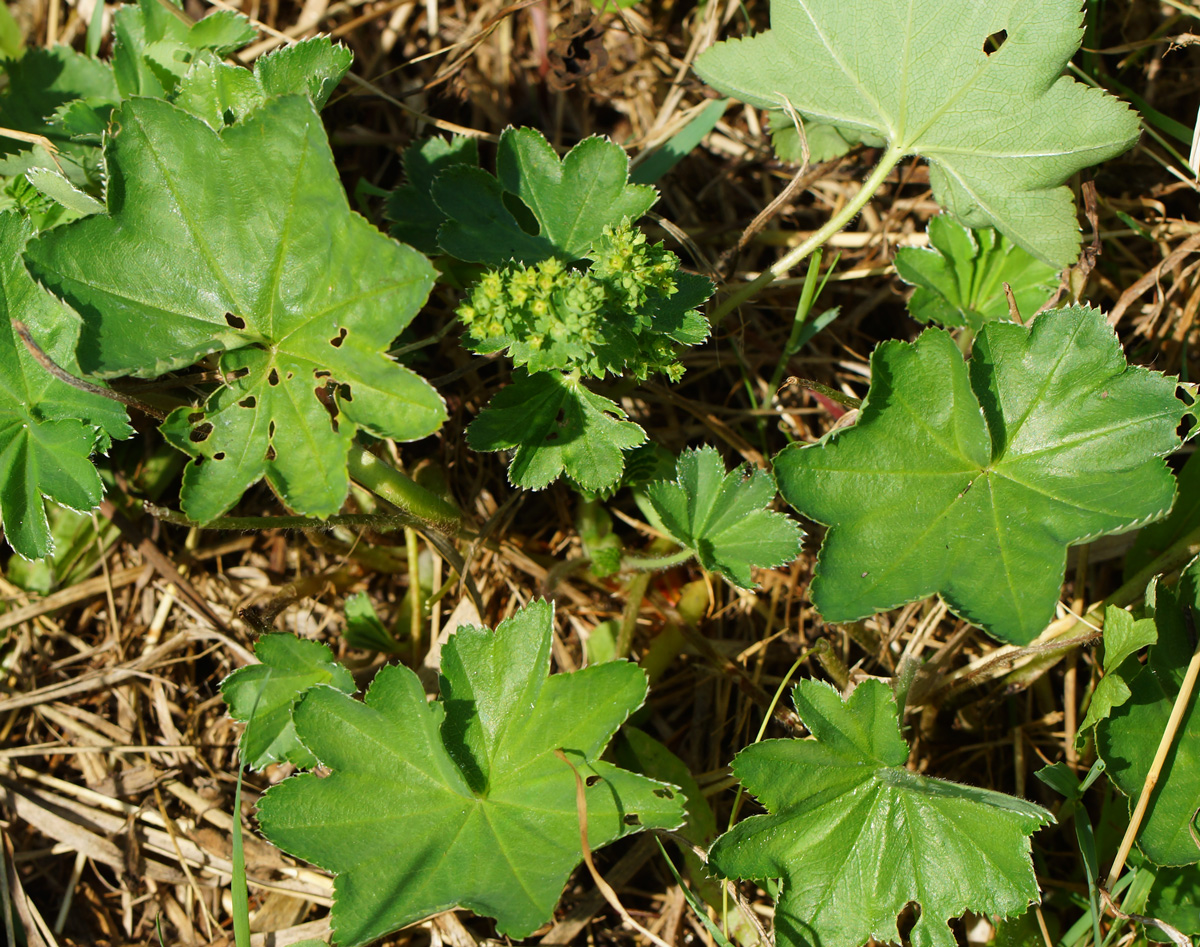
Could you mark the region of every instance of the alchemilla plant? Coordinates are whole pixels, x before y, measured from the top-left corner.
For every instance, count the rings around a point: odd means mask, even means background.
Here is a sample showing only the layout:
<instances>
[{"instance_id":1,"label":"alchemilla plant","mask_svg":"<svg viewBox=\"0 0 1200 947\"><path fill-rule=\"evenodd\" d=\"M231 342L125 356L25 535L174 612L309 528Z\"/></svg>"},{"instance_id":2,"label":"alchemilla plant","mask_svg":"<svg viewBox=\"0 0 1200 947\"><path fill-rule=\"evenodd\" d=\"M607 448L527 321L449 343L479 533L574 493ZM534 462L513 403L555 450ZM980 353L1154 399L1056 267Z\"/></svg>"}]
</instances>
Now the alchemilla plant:
<instances>
[{"instance_id":1,"label":"alchemilla plant","mask_svg":"<svg viewBox=\"0 0 1200 947\"><path fill-rule=\"evenodd\" d=\"M718 93L765 112L781 159L834 159L856 148L877 162L828 220L755 278L716 296L718 268L653 217L660 194L617 140L593 135L559 149L537 128L507 127L483 149L472 137L428 137L403 150L403 181L385 197L386 234L348 200L322 111L353 61L348 49L321 36L281 47L245 67L236 55L259 35L246 16L222 9L197 22L167 0L117 9L108 59L58 46L6 61L0 125L21 136L2 161L0 296L11 328L0 335L0 517L14 555L31 561L53 555L60 507L88 513L130 481L108 452L135 435L182 472L164 479L161 516L190 527L404 528L408 591L400 621L386 626L366 595L348 601L349 644L390 655L371 675L342 650L260 626L254 658L220 685L248 769L278 768L255 810L265 840L333 876L332 942L358 947L454 907L494 920L497 934L521 941L553 921L565 884L596 849L645 832L687 842L697 925L720 944L757 939L752 909L726 910L739 882L759 884L773 903L770 937L777 947L859 947L871 941L954 947L956 919L969 912L1009 927L1041 899L1049 869L1032 854L1035 832L1072 820L1087 875L1072 896L1083 921L1060 947L1101 947L1102 899L1125 898L1116 916L1181 943L1200 932L1196 625L1200 586L1197 466L1171 467L1194 428L1194 388L1132 361L1103 311L1061 292L1081 247L1072 176L1132 147L1140 118L1126 103L1063 73L1082 40L1080 0L771 0L769 29L713 44L695 59L695 75ZM956 700L985 665L977 661L936 694L914 646L882 678L846 668L832 647L812 648L833 681L780 679L773 697L699 631L698 585L652 593L672 630L638 657L632 641L651 573L694 561L709 588L722 581L751 603L763 570L787 567L813 618L866 641L875 615L928 599L1003 646L995 659L1040 670L1083 642L1103 648L1070 750L1099 760L1083 781L1065 766L1038 774L1068 801L1057 809L915 768L911 708ZM923 332L875 346L864 398L809 383L847 416L821 436L753 445L688 388L695 346L743 360L732 313L825 244L862 211L905 159L922 158L939 212L928 224L926 246L901 248L893 261ZM510 486L575 503L584 557L535 563L546 595L574 572L629 600L619 624L587 638L585 667L571 667L547 598L444 630L432 658L417 652L426 607L455 589L510 508L482 524L398 468L396 446L436 436L505 466ZM742 741L728 771L741 788L723 834L696 776L667 747L629 725L652 713L653 685L684 646L737 678L792 734ZM1126 581L1076 623L1061 606L1070 547L1148 527L1130 547ZM680 403L723 442L667 451L653 415L664 402ZM1123 835L1102 888L1086 793L1106 768L1105 829ZM814 265L777 375L837 310L805 325L816 294ZM263 481L288 515L250 520L229 514ZM459 366L441 379L422 353L430 336L457 338ZM652 549L626 549L612 525L627 488L634 499L619 515L653 539ZM418 536L456 572L423 577ZM448 381L474 373L470 397L448 396ZM729 444L752 462L730 468L718 448ZM743 788L760 808L738 820Z\"/></svg>"}]
</instances>

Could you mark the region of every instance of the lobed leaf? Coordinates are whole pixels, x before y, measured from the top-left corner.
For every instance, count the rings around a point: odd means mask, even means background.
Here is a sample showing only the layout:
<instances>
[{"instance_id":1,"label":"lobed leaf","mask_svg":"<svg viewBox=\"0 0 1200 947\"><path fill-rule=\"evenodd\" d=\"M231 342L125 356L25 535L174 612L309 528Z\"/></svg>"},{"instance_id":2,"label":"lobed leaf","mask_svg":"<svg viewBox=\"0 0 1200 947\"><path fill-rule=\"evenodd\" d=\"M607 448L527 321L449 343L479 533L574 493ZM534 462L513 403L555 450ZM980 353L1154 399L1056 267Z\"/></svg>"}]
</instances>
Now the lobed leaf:
<instances>
[{"instance_id":1,"label":"lobed leaf","mask_svg":"<svg viewBox=\"0 0 1200 947\"><path fill-rule=\"evenodd\" d=\"M294 713L299 738L331 772L325 779L306 773L269 788L258 806L261 829L275 845L336 873L332 922L336 944L355 947L424 917L459 906L496 918L498 931L517 940L527 936L551 916L566 880L581 859L575 776L554 753L561 746L585 777L589 845L594 848L644 828L673 828L683 820L682 797L676 788L597 760L617 728L644 700L647 682L640 668L620 660L548 678L553 607L539 600L500 624L494 631L462 625L442 649L441 697L431 704L412 670L394 665L380 669L362 704L326 686L312 689Z\"/></svg>"},{"instance_id":2,"label":"lobed leaf","mask_svg":"<svg viewBox=\"0 0 1200 947\"><path fill-rule=\"evenodd\" d=\"M658 197L652 186L629 184L629 161L623 149L607 139L592 137L577 144L561 161L543 135L532 128L506 128L498 145L496 176L459 162L438 173L433 185L433 199L447 219L438 232L438 243L447 253L461 260L497 266L513 261L531 265L554 256L567 264L581 258L609 225L615 227L627 218L632 222L643 216Z\"/></svg>"},{"instance_id":3,"label":"lobed leaf","mask_svg":"<svg viewBox=\"0 0 1200 947\"><path fill-rule=\"evenodd\" d=\"M1082 747L1088 729L1109 716L1114 708L1123 704L1130 698L1131 694L1121 669L1126 660L1142 648L1154 644L1157 639L1157 630L1154 620L1145 618L1136 620L1125 610L1110 605L1106 610L1103 628L1104 651L1103 664L1104 674L1095 685L1085 718L1078 728L1076 739L1077 746Z\"/></svg>"},{"instance_id":4,"label":"lobed leaf","mask_svg":"<svg viewBox=\"0 0 1200 947\"><path fill-rule=\"evenodd\" d=\"M395 188L388 196L384 215L392 222L391 234L429 256L439 253L438 230L448 219L435 202L432 195L433 183L438 174L453 166L477 167L479 160L476 140L465 136L456 136L448 140L434 137L413 143L405 149L402 159L406 183Z\"/></svg>"},{"instance_id":5,"label":"lobed leaf","mask_svg":"<svg viewBox=\"0 0 1200 947\"><path fill-rule=\"evenodd\" d=\"M1113 97L1062 75L1082 39L1080 0L1005 0L984 4L942 0L772 0L771 29L749 38L718 43L697 58L696 73L716 89L759 108L781 110L788 102L805 121L835 126L848 141L871 134L885 140L893 157L918 154L928 159L935 200L967 226L994 226L1016 244L1055 268L1071 264L1078 255L1079 237L1071 192L1063 184L1072 173L1124 152L1137 141L1138 116ZM1003 31L1005 38L996 50L987 41Z\"/></svg>"},{"instance_id":6,"label":"lobed leaf","mask_svg":"<svg viewBox=\"0 0 1200 947\"><path fill-rule=\"evenodd\" d=\"M512 484L533 490L544 488L564 473L587 490L602 490L619 480L624 467L623 452L644 443L646 434L638 425L625 419L625 412L613 402L586 389L577 377L556 372L528 373L520 370L513 373L513 382L496 394L467 430L468 445L476 451L515 450L507 473Z\"/></svg>"},{"instance_id":7,"label":"lobed leaf","mask_svg":"<svg viewBox=\"0 0 1200 947\"><path fill-rule=\"evenodd\" d=\"M868 941L901 942L896 916L912 901L920 905L920 916L909 937L914 947L953 947L957 940L945 922L966 912L1007 915L1021 913L1039 899L1028 835L1055 818L1042 807L1004 794L922 776L905 769L909 749L900 734L895 698L882 680L864 680L845 701L829 684L803 679L793 692L796 709L814 739L767 740L750 746L735 757L732 771L766 808L769 814L746 819L716 841L710 853L710 865L724 877L760 880L780 878L783 886L775 908L776 947L855 947Z\"/></svg>"},{"instance_id":8,"label":"lobed leaf","mask_svg":"<svg viewBox=\"0 0 1200 947\"><path fill-rule=\"evenodd\" d=\"M884 342L872 353L872 384L855 426L835 432L815 444L786 447L775 459L775 472L784 498L801 513L831 527L823 543L811 589L812 600L827 622L850 621L936 593L959 615L1003 641L1029 643L1052 617L1064 574L1067 545L1123 531L1167 515L1175 497L1175 481L1161 458L1178 448L1176 429L1183 411L1172 378L1127 365L1116 337L1097 309L1073 308L1042 314L1029 330L1016 324L988 323L978 336L969 368L948 333L928 329L914 343Z\"/></svg>"},{"instance_id":9,"label":"lobed leaf","mask_svg":"<svg viewBox=\"0 0 1200 947\"><path fill-rule=\"evenodd\" d=\"M89 458L92 453L106 451L112 438L124 438L132 434L124 408L116 402L78 389L54 378L35 360L10 324L13 319L22 320L45 352L67 371L76 372L75 348L79 330L79 317L35 284L20 261L32 227L15 213L0 213L0 307L4 329L0 334L0 516L9 545L25 559L39 559L53 552L54 546L43 497L78 511L90 511L100 504L103 483Z\"/></svg>"},{"instance_id":10,"label":"lobed leaf","mask_svg":"<svg viewBox=\"0 0 1200 947\"><path fill-rule=\"evenodd\" d=\"M90 374L150 376L189 365L210 352L221 352L219 367L225 381L200 407L176 409L161 428L170 443L197 459L185 469L182 493L183 512L204 523L226 512L249 486L264 476L288 506L306 515L327 516L338 511L347 493L346 454L357 429L404 441L436 431L445 415L443 402L427 383L383 354L427 299L434 270L422 255L387 238L349 209L319 116L308 99L293 96L272 100L242 122L218 132L193 116L160 100L131 99L113 114L117 129L106 147L108 212L47 233L28 245L28 262L40 280L86 315L80 350Z\"/></svg>"},{"instance_id":11,"label":"lobed leaf","mask_svg":"<svg viewBox=\"0 0 1200 947\"><path fill-rule=\"evenodd\" d=\"M262 770L270 763L286 761L305 768L316 766L316 759L297 738L293 717L294 707L313 686L328 685L346 694L354 694L357 688L349 671L335 659L329 647L319 642L302 639L288 633L271 633L262 636L255 644L254 653L261 663L237 669L222 681L220 689L232 718L246 724L240 743L243 762L252 770Z\"/></svg>"},{"instance_id":12,"label":"lobed leaf","mask_svg":"<svg viewBox=\"0 0 1200 947\"><path fill-rule=\"evenodd\" d=\"M662 525L680 545L694 551L704 569L718 573L743 588L755 587L751 567L771 568L791 561L799 554L803 533L799 526L785 515L765 509L775 495L775 485L769 472L747 469L744 465L727 473L718 452L710 446L683 452L677 463L676 480L651 483L644 490Z\"/></svg>"}]
</instances>

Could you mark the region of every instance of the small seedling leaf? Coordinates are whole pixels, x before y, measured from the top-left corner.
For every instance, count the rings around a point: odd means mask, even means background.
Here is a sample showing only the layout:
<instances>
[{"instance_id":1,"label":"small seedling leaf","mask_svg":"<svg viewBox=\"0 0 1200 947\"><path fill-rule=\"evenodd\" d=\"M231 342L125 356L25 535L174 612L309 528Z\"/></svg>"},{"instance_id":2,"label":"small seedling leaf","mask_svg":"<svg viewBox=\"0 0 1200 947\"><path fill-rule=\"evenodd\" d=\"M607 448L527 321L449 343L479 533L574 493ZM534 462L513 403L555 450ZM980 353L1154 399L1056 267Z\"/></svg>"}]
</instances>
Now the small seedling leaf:
<instances>
[{"instance_id":1,"label":"small seedling leaf","mask_svg":"<svg viewBox=\"0 0 1200 947\"><path fill-rule=\"evenodd\" d=\"M741 751L734 759L733 772L769 811L745 820L715 842L709 864L725 878L783 879L775 911L775 934L777 947L865 944L872 937L880 943L901 942L896 918L910 901L920 905L920 916L909 937L914 947L954 947L956 940L946 922L968 910L981 914L1018 915L1039 898L1030 854L1030 834L1055 820L1044 808L1011 796L918 775L905 768L909 750L900 733L894 696L885 682L867 679L845 700L828 684L804 679L793 691L797 711L815 739L766 740Z\"/></svg>"},{"instance_id":2,"label":"small seedling leaf","mask_svg":"<svg viewBox=\"0 0 1200 947\"><path fill-rule=\"evenodd\" d=\"M897 251L894 263L902 280L916 288L907 305L911 316L920 322L978 330L988 321L1011 321L1009 302L1004 289L1006 283L1010 286L1017 309L1023 319L1029 319L1052 296L1059 280L1057 270L1038 259L992 228L973 230L964 227L944 214L931 219L928 228L929 248L906 247Z\"/></svg>"},{"instance_id":3,"label":"small seedling leaf","mask_svg":"<svg viewBox=\"0 0 1200 947\"><path fill-rule=\"evenodd\" d=\"M322 643L298 638L288 633L271 633L260 637L253 650L261 663L247 666L234 671L220 684L231 718L247 724L241 743L244 763L253 770L261 770L270 763L286 761L303 768L315 767L317 760L298 740L293 719L293 709L309 688L322 684L328 685L346 694L355 694L356 687L350 672L335 659L330 649Z\"/></svg>"},{"instance_id":4,"label":"small seedling leaf","mask_svg":"<svg viewBox=\"0 0 1200 947\"><path fill-rule=\"evenodd\" d=\"M812 587L813 601L827 622L852 621L938 592L957 614L1005 642L1028 643L1051 621L1065 571L1067 545L1122 531L1166 515L1175 497L1175 480L1161 459L1179 446L1176 429L1183 410L1173 379L1127 364L1115 335L1097 309L1073 308L1042 314L1030 330L1012 323L988 323L978 336L969 368L950 335L941 330L926 330L914 343L884 342L872 354L872 384L855 426L835 432L815 444L786 447L774 460L782 496L801 513L831 527L822 546Z\"/></svg>"},{"instance_id":5,"label":"small seedling leaf","mask_svg":"<svg viewBox=\"0 0 1200 947\"><path fill-rule=\"evenodd\" d=\"M789 105L806 121L823 122L846 133L880 135L897 155L918 154L928 159L935 199L969 227L994 226L1016 244L1056 268L1071 264L1078 255L1079 237L1071 192L1062 184L1072 173L1124 152L1136 142L1140 128L1136 114L1114 98L1062 75L1082 39L1080 0L1008 0L968 5L955 0L808 0L801 2L774 1L771 7L771 29L749 38L719 43L698 57L698 75L718 90L760 108L779 110ZM986 42L1003 31L1007 38L997 50Z\"/></svg>"},{"instance_id":6,"label":"small seedling leaf","mask_svg":"<svg viewBox=\"0 0 1200 947\"><path fill-rule=\"evenodd\" d=\"M644 489L663 526L678 543L694 551L705 570L719 573L742 588L753 588L752 567L771 568L791 561L799 554L803 533L798 524L783 514L765 509L775 495L775 485L768 471L749 469L744 465L727 473L719 454L713 447L685 451L678 460L675 480L654 482Z\"/></svg>"},{"instance_id":7,"label":"small seedling leaf","mask_svg":"<svg viewBox=\"0 0 1200 947\"><path fill-rule=\"evenodd\" d=\"M161 429L169 442L195 458L184 473L181 507L190 518L206 523L232 507L244 490L264 476L289 507L311 516L337 513L347 493L346 455L357 428L402 441L422 437L437 429L445 415L443 401L427 383L383 354L424 303L433 281L433 269L423 256L382 235L349 209L319 116L308 99L292 96L272 100L240 123L218 131L162 100L131 99L113 114L117 129L107 144L108 213L55 229L29 244L28 260L42 282L87 314L80 350L87 371L104 375L152 375L190 365L207 353L222 352L219 367L225 381L201 406L173 411Z\"/></svg>"},{"instance_id":8,"label":"small seedling leaf","mask_svg":"<svg viewBox=\"0 0 1200 947\"><path fill-rule=\"evenodd\" d=\"M336 873L332 922L336 944L356 947L421 918L459 906L496 919L499 933L520 940L549 919L570 873L581 861L575 775L554 753L561 747L585 778L589 846L594 849L642 829L678 827L683 818L683 795L675 788L597 760L614 733L646 697L646 678L638 667L619 660L548 678L553 619L551 605L537 600L494 630L462 625L443 648L440 698L430 704L416 675L403 666L381 668L362 703L326 686L312 689L294 713L299 738L332 773L324 779L305 773L270 788L259 803L259 823L268 839L286 851Z\"/></svg>"},{"instance_id":9,"label":"small seedling leaf","mask_svg":"<svg viewBox=\"0 0 1200 947\"><path fill-rule=\"evenodd\" d=\"M514 372L512 383L497 393L467 430L468 444L476 451L515 450L507 473L512 484L534 490L544 488L564 473L588 490L602 490L620 479L624 465L623 452L645 442L645 432L635 423L623 419L626 413L613 402L586 389L577 378L556 372L527 373L520 370Z\"/></svg>"}]
</instances>

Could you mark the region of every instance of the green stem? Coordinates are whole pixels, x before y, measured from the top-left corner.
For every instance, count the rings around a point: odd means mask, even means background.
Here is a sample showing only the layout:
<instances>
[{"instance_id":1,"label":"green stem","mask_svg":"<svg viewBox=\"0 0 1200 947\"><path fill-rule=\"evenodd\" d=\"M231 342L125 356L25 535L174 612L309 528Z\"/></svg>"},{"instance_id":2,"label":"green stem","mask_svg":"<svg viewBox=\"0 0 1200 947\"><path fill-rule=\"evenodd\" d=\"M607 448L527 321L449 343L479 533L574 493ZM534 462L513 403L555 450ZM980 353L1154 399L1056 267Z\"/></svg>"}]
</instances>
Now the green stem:
<instances>
[{"instance_id":1,"label":"green stem","mask_svg":"<svg viewBox=\"0 0 1200 947\"><path fill-rule=\"evenodd\" d=\"M848 225L877 192L891 172L904 156L900 149L888 148L871 174L864 182L854 198L850 201L822 227L799 245L790 251L757 278L724 300L710 316L710 322L715 325L736 308L826 243L834 235Z\"/></svg>"},{"instance_id":2,"label":"green stem","mask_svg":"<svg viewBox=\"0 0 1200 947\"><path fill-rule=\"evenodd\" d=\"M385 513L336 515L323 519L299 516L222 517L205 524L197 523L179 512L144 501L141 508L155 518L172 525L213 530L234 530L241 531L271 529L323 530L338 526L367 526L382 532L407 527L421 527L426 525L423 521L403 513Z\"/></svg>"},{"instance_id":3,"label":"green stem","mask_svg":"<svg viewBox=\"0 0 1200 947\"><path fill-rule=\"evenodd\" d=\"M689 561L695 554L695 550L684 548L674 553L659 557L646 557L626 556L621 561L621 569L649 572L668 568Z\"/></svg>"},{"instance_id":4,"label":"green stem","mask_svg":"<svg viewBox=\"0 0 1200 947\"><path fill-rule=\"evenodd\" d=\"M378 496L421 520L447 530L458 526L462 519L462 513L452 505L420 486L410 478L354 441L348 457L348 468L351 478Z\"/></svg>"},{"instance_id":5,"label":"green stem","mask_svg":"<svg viewBox=\"0 0 1200 947\"><path fill-rule=\"evenodd\" d=\"M626 592L626 603L615 647L615 657L619 659L628 657L637 623L637 618L651 578L649 571L634 575L630 580Z\"/></svg>"},{"instance_id":6,"label":"green stem","mask_svg":"<svg viewBox=\"0 0 1200 947\"><path fill-rule=\"evenodd\" d=\"M778 390L790 359L796 353L805 324L810 314L817 287L818 279L822 258L822 248L817 248L810 259L802 289L800 300L797 305L789 337L772 374L767 391L772 394Z\"/></svg>"}]
</instances>

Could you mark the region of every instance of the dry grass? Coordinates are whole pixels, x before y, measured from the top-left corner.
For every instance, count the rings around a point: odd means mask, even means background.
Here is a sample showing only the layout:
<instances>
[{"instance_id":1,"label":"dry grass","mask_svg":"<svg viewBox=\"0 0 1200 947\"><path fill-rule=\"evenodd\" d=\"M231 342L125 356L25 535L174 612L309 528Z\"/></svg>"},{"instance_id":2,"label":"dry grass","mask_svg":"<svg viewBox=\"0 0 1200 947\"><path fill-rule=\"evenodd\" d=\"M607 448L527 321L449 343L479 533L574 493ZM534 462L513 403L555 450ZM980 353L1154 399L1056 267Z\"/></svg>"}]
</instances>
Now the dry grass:
<instances>
[{"instance_id":1,"label":"dry grass","mask_svg":"<svg viewBox=\"0 0 1200 947\"><path fill-rule=\"evenodd\" d=\"M77 568L49 594L37 595L1 578L4 682L0 698L0 786L9 891L27 929L42 929L46 944L114 945L154 943L158 924L166 945L230 943L230 831L235 814L251 826L255 795L288 769L249 778L242 813L232 813L237 729L225 716L216 685L249 659L254 632L238 615L246 606L279 606L276 627L325 641L366 678L378 660L346 649L339 634L344 596L366 589L387 623L399 615L413 572L423 572L426 590L448 589L420 618L421 647L456 623L460 591L448 566L422 537L352 531L239 533L193 532L137 515L126 498L172 476L155 470L169 452L138 445L113 452L123 492L101 511ZM824 639L828 646L800 672L836 681L894 674L905 657L924 660L908 716L914 768L1054 803L1032 771L1058 759L1085 766L1072 747L1077 710L1092 677L1091 632L1070 619L1119 585L1125 540L1098 543L1073 558L1061 620L1037 649L1000 648L930 599L846 628L822 625L805 598L812 557L761 575L761 590L745 593L711 581L709 606L694 628L682 622L676 607L700 574L687 566L653 577L640 600L629 602L629 578L595 581L583 568L573 520L577 499L560 484L540 494L514 496L499 458L467 451L461 430L507 375L503 361L470 358L450 332L414 365L445 393L453 416L439 436L402 449L402 464L448 490L486 537L469 561L489 625L540 594L559 602L554 661L564 671L582 664L584 639L601 620L636 620L632 652L660 656L646 726L689 764L723 824L732 803L727 761L757 733L765 702L797 655ZM651 0L595 21L608 65L563 92L565 43L555 32L587 3L415 0L247 0L239 7L265 25L257 53L320 28L354 48L356 82L345 82L326 115L346 184L396 185L403 146L438 129L466 129L490 142L507 124L532 124L562 147L592 133L611 134L636 156L665 142L709 99L687 67L701 49L742 23L739 3ZM1096 172L1100 255L1082 297L1120 314L1119 328L1135 361L1195 378L1200 250L1195 188L1177 160L1147 136L1137 149ZM737 250L745 229L788 185L796 171L774 160L754 110L732 106L715 131L661 183L661 237L685 234L684 263L732 287L754 276L852 194L874 159L863 150L815 170ZM671 451L709 441L731 458L761 464L787 440L817 438L834 419L801 389L768 390L799 296L798 280L782 280L714 329L713 341L688 354L682 383L610 386L630 415ZM878 339L916 335L890 262L896 244L920 242L933 205L922 165L903 165L853 226L832 242L842 257L818 308L841 305L843 315L785 369L861 397L869 380L867 357ZM1109 49L1155 37L1155 45L1101 57L1101 64L1163 112L1190 127L1197 106L1195 49L1167 52L1167 38L1193 28L1184 5L1108 1L1098 44ZM283 945L325 932L331 880L255 839L246 841L255 944ZM598 863L633 916L669 943L709 942L650 844L638 840L600 853ZM632 938L581 871L571 880L546 943L629 942ZM1053 829L1037 837L1048 924L1057 932L1079 916L1066 897L1083 889L1069 836ZM489 922L452 913L392 936L391 944L476 944L494 936ZM36 4L18 8L31 42L83 40L80 9ZM441 288L414 327L416 339L445 330L457 297ZM610 504L629 545L646 545L630 500ZM237 508L244 516L279 513L275 499L260 485ZM755 0L744 11L761 27L767 4Z\"/></svg>"}]
</instances>

